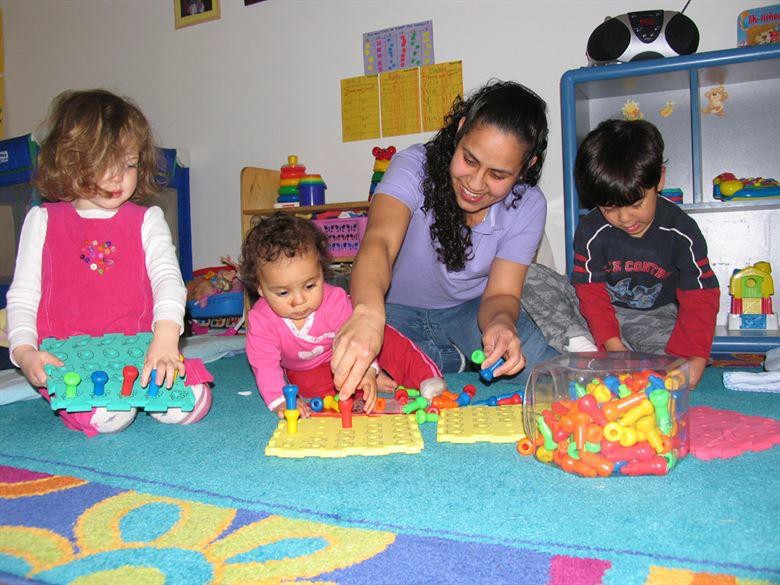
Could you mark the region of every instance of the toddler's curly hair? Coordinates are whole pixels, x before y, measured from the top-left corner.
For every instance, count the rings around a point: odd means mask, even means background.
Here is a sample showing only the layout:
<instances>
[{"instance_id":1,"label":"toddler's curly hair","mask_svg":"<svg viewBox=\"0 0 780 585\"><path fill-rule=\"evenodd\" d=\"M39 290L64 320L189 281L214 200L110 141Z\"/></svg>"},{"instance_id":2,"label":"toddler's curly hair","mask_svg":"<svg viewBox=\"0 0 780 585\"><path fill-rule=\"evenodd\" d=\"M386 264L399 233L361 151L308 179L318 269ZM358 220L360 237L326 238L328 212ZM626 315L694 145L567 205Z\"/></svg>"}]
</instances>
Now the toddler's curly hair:
<instances>
[{"instance_id":1,"label":"toddler's curly hair","mask_svg":"<svg viewBox=\"0 0 780 585\"><path fill-rule=\"evenodd\" d=\"M240 269L242 282L252 291L258 288L258 270L264 264L276 262L282 258L292 258L313 251L317 256L324 274L328 274L328 267L332 260L327 236L310 221L284 212L276 212L271 216L264 218L249 231L242 245Z\"/></svg>"},{"instance_id":2,"label":"toddler's curly hair","mask_svg":"<svg viewBox=\"0 0 780 585\"><path fill-rule=\"evenodd\" d=\"M158 193L165 186L164 163L160 151L155 145L151 129L147 119L138 107L128 99L102 89L63 92L53 100L49 115L41 130L47 134L41 144L34 184L47 199L69 201L79 198L92 198L102 193L98 184L106 172L124 167L128 150L137 150L139 154L137 187L133 199Z\"/></svg>"}]
</instances>

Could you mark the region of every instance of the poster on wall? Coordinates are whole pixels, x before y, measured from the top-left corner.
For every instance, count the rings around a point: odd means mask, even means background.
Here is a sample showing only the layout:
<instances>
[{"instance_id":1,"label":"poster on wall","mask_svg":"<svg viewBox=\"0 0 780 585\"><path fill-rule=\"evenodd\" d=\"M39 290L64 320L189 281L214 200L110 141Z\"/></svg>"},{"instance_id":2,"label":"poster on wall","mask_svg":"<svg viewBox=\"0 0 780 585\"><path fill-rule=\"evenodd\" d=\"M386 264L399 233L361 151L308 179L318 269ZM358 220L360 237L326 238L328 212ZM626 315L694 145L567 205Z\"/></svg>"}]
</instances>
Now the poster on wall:
<instances>
[{"instance_id":1,"label":"poster on wall","mask_svg":"<svg viewBox=\"0 0 780 585\"><path fill-rule=\"evenodd\" d=\"M364 73L367 75L433 64L434 60L432 20L418 23L404 25L363 34Z\"/></svg>"},{"instance_id":2,"label":"poster on wall","mask_svg":"<svg viewBox=\"0 0 780 585\"><path fill-rule=\"evenodd\" d=\"M177 29L213 20L220 19L220 0L174 0L175 29Z\"/></svg>"},{"instance_id":3,"label":"poster on wall","mask_svg":"<svg viewBox=\"0 0 780 585\"><path fill-rule=\"evenodd\" d=\"M463 74L461 60L428 66L341 80L342 108L342 138L344 142L393 136L438 130L442 126L445 115L449 112L456 96L463 95Z\"/></svg>"}]
</instances>

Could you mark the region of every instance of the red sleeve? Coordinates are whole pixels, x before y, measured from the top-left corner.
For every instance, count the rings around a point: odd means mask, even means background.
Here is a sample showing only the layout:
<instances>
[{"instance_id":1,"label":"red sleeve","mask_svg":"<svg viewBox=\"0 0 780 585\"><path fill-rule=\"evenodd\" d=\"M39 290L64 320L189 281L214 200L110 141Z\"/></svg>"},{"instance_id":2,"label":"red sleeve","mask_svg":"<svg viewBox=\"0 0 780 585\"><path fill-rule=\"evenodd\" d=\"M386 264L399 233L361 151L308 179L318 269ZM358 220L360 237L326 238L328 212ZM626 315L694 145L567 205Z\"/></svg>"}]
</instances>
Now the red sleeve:
<instances>
[{"instance_id":1,"label":"red sleeve","mask_svg":"<svg viewBox=\"0 0 780 585\"><path fill-rule=\"evenodd\" d=\"M606 341L615 337L620 337L620 327L617 318L604 282L595 282L597 283L573 284L579 301L580 310L587 322L591 333L597 346L603 350Z\"/></svg>"},{"instance_id":2,"label":"red sleeve","mask_svg":"<svg viewBox=\"0 0 780 585\"><path fill-rule=\"evenodd\" d=\"M679 306L675 326L666 347L667 353L681 357L701 357L707 359L710 355L715 329L717 315L719 310L720 297L719 288L704 288L706 289L688 290L678 289L676 295Z\"/></svg>"}]
</instances>

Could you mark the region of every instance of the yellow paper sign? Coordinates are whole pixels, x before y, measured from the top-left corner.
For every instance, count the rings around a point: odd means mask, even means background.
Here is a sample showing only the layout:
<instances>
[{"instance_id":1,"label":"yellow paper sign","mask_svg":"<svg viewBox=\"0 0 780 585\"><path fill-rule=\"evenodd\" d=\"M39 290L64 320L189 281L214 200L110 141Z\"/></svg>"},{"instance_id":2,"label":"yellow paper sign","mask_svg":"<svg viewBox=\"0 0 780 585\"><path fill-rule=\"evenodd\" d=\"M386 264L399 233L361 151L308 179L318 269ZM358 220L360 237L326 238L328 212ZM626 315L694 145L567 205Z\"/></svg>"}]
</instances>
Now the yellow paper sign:
<instances>
[{"instance_id":1,"label":"yellow paper sign","mask_svg":"<svg viewBox=\"0 0 780 585\"><path fill-rule=\"evenodd\" d=\"M378 79L376 75L341 79L342 109L342 138L344 142L379 138L380 134L379 109L379 94Z\"/></svg>"},{"instance_id":2,"label":"yellow paper sign","mask_svg":"<svg viewBox=\"0 0 780 585\"><path fill-rule=\"evenodd\" d=\"M382 125L382 136L394 136L421 132L419 68L388 72L380 74L380 90Z\"/></svg>"},{"instance_id":3,"label":"yellow paper sign","mask_svg":"<svg viewBox=\"0 0 780 585\"><path fill-rule=\"evenodd\" d=\"M421 68L422 103L423 131L438 131L443 125L444 117L450 110L457 95L463 96L462 61L450 62L427 66Z\"/></svg>"}]
</instances>

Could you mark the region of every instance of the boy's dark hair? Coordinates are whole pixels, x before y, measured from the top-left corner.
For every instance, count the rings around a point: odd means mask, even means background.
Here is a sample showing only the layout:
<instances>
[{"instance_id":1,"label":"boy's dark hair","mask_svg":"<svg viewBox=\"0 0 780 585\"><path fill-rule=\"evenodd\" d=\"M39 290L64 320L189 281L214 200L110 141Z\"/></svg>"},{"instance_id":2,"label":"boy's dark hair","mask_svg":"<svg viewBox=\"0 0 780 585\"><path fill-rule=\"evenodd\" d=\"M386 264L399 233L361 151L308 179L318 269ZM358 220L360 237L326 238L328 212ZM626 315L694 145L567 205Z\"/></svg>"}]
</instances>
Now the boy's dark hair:
<instances>
[{"instance_id":1,"label":"boy's dark hair","mask_svg":"<svg viewBox=\"0 0 780 585\"><path fill-rule=\"evenodd\" d=\"M662 176L664 143L661 134L652 123L642 120L630 121L609 119L602 122L588 134L578 149L574 167L574 176L582 205L589 207L627 206L637 202L645 195L646 190L658 186Z\"/></svg>"},{"instance_id":2,"label":"boy's dark hair","mask_svg":"<svg viewBox=\"0 0 780 585\"><path fill-rule=\"evenodd\" d=\"M512 135L528 149L517 183L507 198L509 205L515 205L521 198L526 186L535 186L539 180L547 146L548 128L545 102L533 91L516 82L492 80L465 99L457 96L450 111L445 117L444 126L426 145L426 168L422 186L424 197L423 211L432 211L434 220L430 228L431 237L436 246L439 261L445 264L449 271L462 271L471 254L471 230L466 223L465 212L458 206L450 175L450 165L458 143L472 129L484 126L494 126L503 132ZM462 119L464 125L459 128Z\"/></svg>"},{"instance_id":3,"label":"boy's dark hair","mask_svg":"<svg viewBox=\"0 0 780 585\"><path fill-rule=\"evenodd\" d=\"M100 194L98 183L106 171L125 167L127 150L137 149L139 154L137 186L134 199L157 193L164 187L164 161L155 144L149 122L139 108L131 100L102 89L63 92L52 101L50 112L42 130L47 134L41 144L34 180L34 184L47 199L69 201L79 198L91 198Z\"/></svg>"},{"instance_id":4,"label":"boy's dark hair","mask_svg":"<svg viewBox=\"0 0 780 585\"><path fill-rule=\"evenodd\" d=\"M258 286L258 269L264 264L274 262L282 257L291 258L310 251L316 254L323 271L327 274L331 258L327 236L310 221L284 212L276 212L272 216L263 218L248 233L242 246L240 272L243 283L251 290L256 290Z\"/></svg>"}]
</instances>

